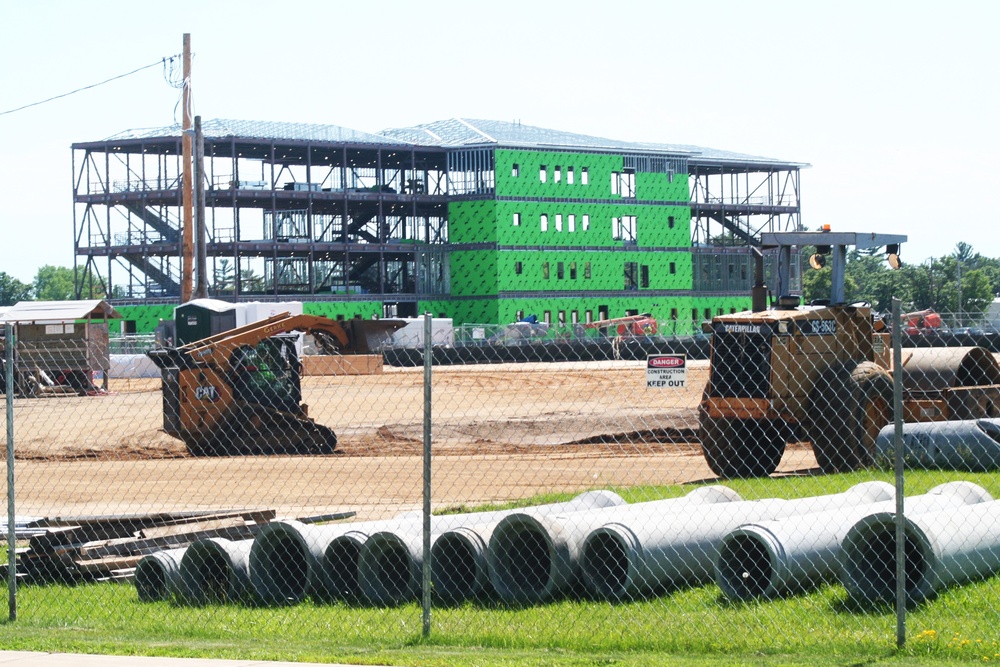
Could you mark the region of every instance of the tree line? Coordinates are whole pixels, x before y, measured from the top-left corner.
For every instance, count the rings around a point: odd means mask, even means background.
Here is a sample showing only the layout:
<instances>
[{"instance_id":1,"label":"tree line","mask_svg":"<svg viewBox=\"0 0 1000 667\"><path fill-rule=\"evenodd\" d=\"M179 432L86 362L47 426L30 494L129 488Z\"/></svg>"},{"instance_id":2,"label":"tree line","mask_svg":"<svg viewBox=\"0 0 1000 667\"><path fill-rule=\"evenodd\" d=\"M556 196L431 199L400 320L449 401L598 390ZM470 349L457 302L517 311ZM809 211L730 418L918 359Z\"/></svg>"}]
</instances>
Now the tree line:
<instances>
[{"instance_id":1,"label":"tree line","mask_svg":"<svg viewBox=\"0 0 1000 667\"><path fill-rule=\"evenodd\" d=\"M20 301L31 300L48 301L71 300L77 298L75 284L77 275L83 275L82 269L76 269L49 265L45 265L38 269L32 283L25 283L4 272L0 272L0 306L8 306L13 305Z\"/></svg>"},{"instance_id":2,"label":"tree line","mask_svg":"<svg viewBox=\"0 0 1000 667\"><path fill-rule=\"evenodd\" d=\"M930 308L942 313L954 313L967 322L974 322L982 317L988 307L1000 294L1000 259L987 257L975 252L971 245L961 242L950 255L929 259L917 264L904 263L900 269L894 270L889 267L881 250L866 251L850 250L845 270L845 299L850 302L869 302L876 311L890 312L892 297L900 298L903 311L912 311ZM828 299L830 295L832 268L828 266L816 272L806 265L803 276L803 300L807 303L811 300ZM813 249L805 248L802 255L807 258Z\"/></svg>"}]
</instances>

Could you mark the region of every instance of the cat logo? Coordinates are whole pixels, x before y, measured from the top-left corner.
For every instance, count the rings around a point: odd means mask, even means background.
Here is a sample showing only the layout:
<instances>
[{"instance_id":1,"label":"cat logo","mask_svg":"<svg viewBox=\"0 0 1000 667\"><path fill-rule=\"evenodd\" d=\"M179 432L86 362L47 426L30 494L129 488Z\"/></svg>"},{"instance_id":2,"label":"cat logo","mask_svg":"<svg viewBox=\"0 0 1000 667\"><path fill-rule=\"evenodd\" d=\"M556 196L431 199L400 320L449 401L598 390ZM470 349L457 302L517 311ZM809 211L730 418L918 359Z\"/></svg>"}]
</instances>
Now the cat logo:
<instances>
[{"instance_id":1,"label":"cat logo","mask_svg":"<svg viewBox=\"0 0 1000 667\"><path fill-rule=\"evenodd\" d=\"M215 386L199 386L195 388L195 400L215 402L219 400L218 392Z\"/></svg>"}]
</instances>

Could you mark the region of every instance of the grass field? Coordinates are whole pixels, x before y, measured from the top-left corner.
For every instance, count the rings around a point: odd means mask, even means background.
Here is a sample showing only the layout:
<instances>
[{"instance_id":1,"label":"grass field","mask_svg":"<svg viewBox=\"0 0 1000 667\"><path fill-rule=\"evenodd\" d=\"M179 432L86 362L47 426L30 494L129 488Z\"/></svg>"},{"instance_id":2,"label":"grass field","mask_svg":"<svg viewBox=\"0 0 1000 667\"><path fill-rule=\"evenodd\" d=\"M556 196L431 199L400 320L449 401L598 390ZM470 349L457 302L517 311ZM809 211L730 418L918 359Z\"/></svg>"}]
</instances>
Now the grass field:
<instances>
[{"instance_id":1,"label":"grass field","mask_svg":"<svg viewBox=\"0 0 1000 667\"><path fill-rule=\"evenodd\" d=\"M18 592L18 620L0 624L0 648L16 650L215 657L405 665L596 664L660 664L679 659L684 664L893 664L941 664L955 661L1000 662L1000 589L996 578L951 589L907 615L908 643L902 651L895 650L896 618L892 608L853 608L840 584L830 584L810 594L766 602L739 604L726 602L715 585L676 589L656 598L619 604L564 599L545 605L516 608L488 600L432 610L430 639L423 639L421 609L416 603L388 609L310 602L292 607L268 608L230 605L187 607L168 602L140 603L130 584L22 585ZM834 477L806 476L729 483L745 497L796 497L822 494L873 477L868 473ZM907 495L919 494L944 481L962 478L979 484L1000 497L1000 479L990 474L915 472L907 476ZM630 499L680 495L691 489L683 485L654 488L617 489ZM889 481L891 476L880 472L876 477Z\"/></svg>"}]
</instances>

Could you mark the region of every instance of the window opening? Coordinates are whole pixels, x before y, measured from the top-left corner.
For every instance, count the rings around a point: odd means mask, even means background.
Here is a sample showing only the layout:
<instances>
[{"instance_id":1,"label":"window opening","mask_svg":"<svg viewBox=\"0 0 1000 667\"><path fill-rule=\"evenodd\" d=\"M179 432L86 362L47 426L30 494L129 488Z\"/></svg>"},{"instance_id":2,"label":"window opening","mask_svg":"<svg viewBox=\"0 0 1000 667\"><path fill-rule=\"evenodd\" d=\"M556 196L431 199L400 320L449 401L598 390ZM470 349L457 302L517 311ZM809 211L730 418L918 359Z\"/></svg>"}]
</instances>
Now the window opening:
<instances>
[{"instance_id":1,"label":"window opening","mask_svg":"<svg viewBox=\"0 0 1000 667\"><path fill-rule=\"evenodd\" d=\"M511 176L515 178L519 177L520 167L518 163L513 163L512 168Z\"/></svg>"},{"instance_id":2,"label":"window opening","mask_svg":"<svg viewBox=\"0 0 1000 667\"><path fill-rule=\"evenodd\" d=\"M583 214L581 220L581 224L584 231L588 230L590 225L589 215Z\"/></svg>"},{"instance_id":3,"label":"window opening","mask_svg":"<svg viewBox=\"0 0 1000 667\"><path fill-rule=\"evenodd\" d=\"M566 173L566 181L568 185L574 185L574 169L572 166L568 166Z\"/></svg>"},{"instance_id":4,"label":"window opening","mask_svg":"<svg viewBox=\"0 0 1000 667\"><path fill-rule=\"evenodd\" d=\"M591 262L588 261L584 263L584 279L591 279Z\"/></svg>"},{"instance_id":5,"label":"window opening","mask_svg":"<svg viewBox=\"0 0 1000 667\"><path fill-rule=\"evenodd\" d=\"M557 279L560 280L564 279L564 262L557 262Z\"/></svg>"},{"instance_id":6,"label":"window opening","mask_svg":"<svg viewBox=\"0 0 1000 667\"><path fill-rule=\"evenodd\" d=\"M570 263L569 270L570 280L576 280L577 276L577 264L575 261Z\"/></svg>"},{"instance_id":7,"label":"window opening","mask_svg":"<svg viewBox=\"0 0 1000 667\"><path fill-rule=\"evenodd\" d=\"M540 182L545 183L547 180L547 165L540 165L539 172L539 176Z\"/></svg>"},{"instance_id":8,"label":"window opening","mask_svg":"<svg viewBox=\"0 0 1000 667\"><path fill-rule=\"evenodd\" d=\"M523 265L521 261L517 261L514 266L515 270L515 274L520 275L522 274L523 269Z\"/></svg>"},{"instance_id":9,"label":"window opening","mask_svg":"<svg viewBox=\"0 0 1000 667\"><path fill-rule=\"evenodd\" d=\"M520 226L521 219L521 215L519 212L515 212L514 214L513 212L513 217L512 222L513 226Z\"/></svg>"},{"instance_id":10,"label":"window opening","mask_svg":"<svg viewBox=\"0 0 1000 667\"><path fill-rule=\"evenodd\" d=\"M582 185L589 185L589 172L587 167L583 167L581 170L580 179Z\"/></svg>"},{"instance_id":11,"label":"window opening","mask_svg":"<svg viewBox=\"0 0 1000 667\"><path fill-rule=\"evenodd\" d=\"M575 232L575 215L570 213L567 217L567 229L569 233Z\"/></svg>"},{"instance_id":12,"label":"window opening","mask_svg":"<svg viewBox=\"0 0 1000 667\"><path fill-rule=\"evenodd\" d=\"M641 265L640 270L640 286L643 288L649 288L650 284L649 267L648 265Z\"/></svg>"},{"instance_id":13,"label":"window opening","mask_svg":"<svg viewBox=\"0 0 1000 667\"><path fill-rule=\"evenodd\" d=\"M671 274L675 274L676 272L676 263L674 262L670 262L669 265L669 273Z\"/></svg>"},{"instance_id":14,"label":"window opening","mask_svg":"<svg viewBox=\"0 0 1000 667\"><path fill-rule=\"evenodd\" d=\"M561 232L563 228L562 221L562 214L555 214L555 231Z\"/></svg>"},{"instance_id":15,"label":"window opening","mask_svg":"<svg viewBox=\"0 0 1000 667\"><path fill-rule=\"evenodd\" d=\"M547 214L540 214L540 228L542 232L546 232L548 229L548 218Z\"/></svg>"},{"instance_id":16,"label":"window opening","mask_svg":"<svg viewBox=\"0 0 1000 667\"><path fill-rule=\"evenodd\" d=\"M634 290L638 289L638 262L624 262L624 290Z\"/></svg>"},{"instance_id":17,"label":"window opening","mask_svg":"<svg viewBox=\"0 0 1000 667\"><path fill-rule=\"evenodd\" d=\"M557 183L561 182L561 167L557 164L554 168L554 182Z\"/></svg>"},{"instance_id":18,"label":"window opening","mask_svg":"<svg viewBox=\"0 0 1000 667\"><path fill-rule=\"evenodd\" d=\"M549 262L543 262L542 269L543 279L548 280L550 276L550 269Z\"/></svg>"}]
</instances>

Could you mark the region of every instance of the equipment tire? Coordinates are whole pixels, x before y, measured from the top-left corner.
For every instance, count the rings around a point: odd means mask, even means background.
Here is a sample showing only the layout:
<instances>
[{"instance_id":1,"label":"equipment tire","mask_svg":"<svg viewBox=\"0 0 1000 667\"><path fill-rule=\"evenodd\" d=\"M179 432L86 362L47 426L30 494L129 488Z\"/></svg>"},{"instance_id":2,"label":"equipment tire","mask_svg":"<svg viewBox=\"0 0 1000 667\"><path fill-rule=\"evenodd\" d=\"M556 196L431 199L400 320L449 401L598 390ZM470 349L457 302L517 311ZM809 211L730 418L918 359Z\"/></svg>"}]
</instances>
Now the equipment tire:
<instances>
[{"instance_id":1,"label":"equipment tire","mask_svg":"<svg viewBox=\"0 0 1000 667\"><path fill-rule=\"evenodd\" d=\"M888 371L871 361L841 363L826 370L816 382L810 395L809 411L810 417L807 430L817 462L824 473L847 472L871 466L874 461L876 439L881 428L892 422L893 396L892 378Z\"/></svg>"},{"instance_id":2,"label":"equipment tire","mask_svg":"<svg viewBox=\"0 0 1000 667\"><path fill-rule=\"evenodd\" d=\"M765 420L746 420L709 417L702 412L700 422L700 436L703 454L711 470L720 478L748 478L768 476L776 470L785 451L785 441L779 424Z\"/></svg>"}]
</instances>

